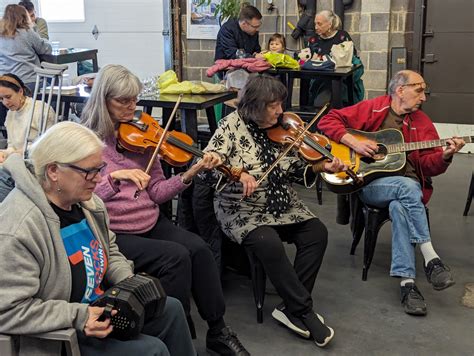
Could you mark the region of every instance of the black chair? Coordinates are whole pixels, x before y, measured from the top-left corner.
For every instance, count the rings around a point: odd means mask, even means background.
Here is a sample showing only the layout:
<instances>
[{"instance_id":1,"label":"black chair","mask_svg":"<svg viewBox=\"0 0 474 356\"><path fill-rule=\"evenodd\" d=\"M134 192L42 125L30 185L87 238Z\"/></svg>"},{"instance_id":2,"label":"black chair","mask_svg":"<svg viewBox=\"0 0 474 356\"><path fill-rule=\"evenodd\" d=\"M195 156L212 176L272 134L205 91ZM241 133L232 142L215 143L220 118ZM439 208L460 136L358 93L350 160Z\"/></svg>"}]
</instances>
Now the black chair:
<instances>
[{"instance_id":1,"label":"black chair","mask_svg":"<svg viewBox=\"0 0 474 356\"><path fill-rule=\"evenodd\" d=\"M222 260L223 266L239 273L247 276L251 279L257 315L257 323L263 323L263 308L265 296L266 284L266 274L261 262L254 253L244 248L243 246L224 238L222 241Z\"/></svg>"},{"instance_id":2,"label":"black chair","mask_svg":"<svg viewBox=\"0 0 474 356\"><path fill-rule=\"evenodd\" d=\"M463 216L467 216L468 213L470 209L470 207L474 193L474 172L473 170L472 174L468 192L466 204L464 209Z\"/></svg>"},{"instance_id":3,"label":"black chair","mask_svg":"<svg viewBox=\"0 0 474 356\"><path fill-rule=\"evenodd\" d=\"M351 226L353 238L350 254L353 256L365 229L364 244L364 252L363 265L362 280L366 281L369 268L372 262L377 241L378 234L381 228L390 218L388 207L384 208L378 208L364 203L357 196L356 199L355 206L352 212L352 219ZM425 208L429 225L429 210L425 205Z\"/></svg>"}]
</instances>

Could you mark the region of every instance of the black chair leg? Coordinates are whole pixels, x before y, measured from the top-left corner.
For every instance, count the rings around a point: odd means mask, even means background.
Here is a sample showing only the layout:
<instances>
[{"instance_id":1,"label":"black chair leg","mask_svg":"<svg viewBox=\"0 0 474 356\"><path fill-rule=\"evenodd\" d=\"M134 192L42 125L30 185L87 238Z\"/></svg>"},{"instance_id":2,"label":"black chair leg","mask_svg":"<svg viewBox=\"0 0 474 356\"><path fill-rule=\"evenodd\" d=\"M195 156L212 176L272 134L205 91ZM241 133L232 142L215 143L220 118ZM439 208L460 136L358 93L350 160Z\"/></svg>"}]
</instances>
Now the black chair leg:
<instances>
[{"instance_id":1,"label":"black chair leg","mask_svg":"<svg viewBox=\"0 0 474 356\"><path fill-rule=\"evenodd\" d=\"M364 263L363 267L362 280L365 281L367 280L368 271L372 262L375 250L378 234L380 229L385 222L389 220L389 216L388 209L381 209L366 207L364 209L366 232L365 230L364 253Z\"/></svg>"},{"instance_id":2,"label":"black chair leg","mask_svg":"<svg viewBox=\"0 0 474 356\"><path fill-rule=\"evenodd\" d=\"M472 175L469 188L467 199L465 207L463 214L463 216L467 216L468 212L469 212L472 200L474 193L474 173L473 171Z\"/></svg>"},{"instance_id":3,"label":"black chair leg","mask_svg":"<svg viewBox=\"0 0 474 356\"><path fill-rule=\"evenodd\" d=\"M253 289L255 302L257 313L257 323L263 323L263 308L265 296L266 280L266 274L262 264L260 260L251 252L247 250L247 255L249 260L251 272L252 285Z\"/></svg>"},{"instance_id":4,"label":"black chair leg","mask_svg":"<svg viewBox=\"0 0 474 356\"><path fill-rule=\"evenodd\" d=\"M322 184L323 186L322 178L320 174L318 174L316 179L316 183L317 197L319 205L322 205Z\"/></svg>"},{"instance_id":5,"label":"black chair leg","mask_svg":"<svg viewBox=\"0 0 474 356\"><path fill-rule=\"evenodd\" d=\"M355 253L355 251L359 243L361 238L364 231L364 227L361 223L361 225L358 225L353 232L353 241L351 246L350 255L354 255Z\"/></svg>"}]
</instances>

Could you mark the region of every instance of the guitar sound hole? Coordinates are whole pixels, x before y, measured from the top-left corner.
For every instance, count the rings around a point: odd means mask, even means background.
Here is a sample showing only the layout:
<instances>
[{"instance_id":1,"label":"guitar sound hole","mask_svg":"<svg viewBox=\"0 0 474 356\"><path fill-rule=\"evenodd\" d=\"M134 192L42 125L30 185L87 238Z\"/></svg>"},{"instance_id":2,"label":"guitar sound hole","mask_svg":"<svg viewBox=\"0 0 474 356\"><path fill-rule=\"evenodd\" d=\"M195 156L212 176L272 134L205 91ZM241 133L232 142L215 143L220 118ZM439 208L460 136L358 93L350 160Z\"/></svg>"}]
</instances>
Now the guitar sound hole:
<instances>
[{"instance_id":1,"label":"guitar sound hole","mask_svg":"<svg viewBox=\"0 0 474 356\"><path fill-rule=\"evenodd\" d=\"M377 161L384 160L387 155L387 147L382 144L378 144L378 151L373 157L374 160Z\"/></svg>"},{"instance_id":2,"label":"guitar sound hole","mask_svg":"<svg viewBox=\"0 0 474 356\"><path fill-rule=\"evenodd\" d=\"M378 151L374 156L370 157L361 157L361 161L362 161L368 164L375 163L373 162L384 160L388 154L386 146L382 144L378 144Z\"/></svg>"}]
</instances>

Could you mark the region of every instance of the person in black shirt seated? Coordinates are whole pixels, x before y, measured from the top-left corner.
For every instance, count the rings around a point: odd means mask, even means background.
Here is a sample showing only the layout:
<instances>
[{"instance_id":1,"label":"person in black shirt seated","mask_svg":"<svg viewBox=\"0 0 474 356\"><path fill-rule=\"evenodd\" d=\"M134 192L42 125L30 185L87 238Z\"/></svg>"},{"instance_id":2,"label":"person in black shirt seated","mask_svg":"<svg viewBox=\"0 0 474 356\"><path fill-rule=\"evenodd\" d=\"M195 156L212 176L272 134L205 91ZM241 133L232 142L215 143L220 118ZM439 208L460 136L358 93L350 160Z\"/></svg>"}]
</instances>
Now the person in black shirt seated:
<instances>
[{"instance_id":1,"label":"person in black shirt seated","mask_svg":"<svg viewBox=\"0 0 474 356\"><path fill-rule=\"evenodd\" d=\"M315 17L315 24L316 36L309 38L309 45L313 58L315 54L320 58L331 53L332 46L348 41L352 41L351 36L345 31L341 29L342 23L338 15L329 10L324 10L317 13ZM317 78L312 80L310 90L310 103L314 103L314 106L319 107L323 105L331 99L331 80L326 78ZM354 47L354 55L356 55L356 51Z\"/></svg>"},{"instance_id":2,"label":"person in black shirt seated","mask_svg":"<svg viewBox=\"0 0 474 356\"><path fill-rule=\"evenodd\" d=\"M341 18L332 11L328 10L324 10L317 13L315 17L315 24L316 36L309 38L309 44L312 54L316 54L319 56L327 55L331 53L332 46L347 41L352 41L352 39L346 31L340 29L342 25Z\"/></svg>"},{"instance_id":3,"label":"person in black shirt seated","mask_svg":"<svg viewBox=\"0 0 474 356\"><path fill-rule=\"evenodd\" d=\"M0 333L19 336L20 353L35 355L56 352L60 355L60 343L26 337L29 335L69 328L76 329L81 355L180 355L191 356L196 354L181 303L175 298L167 297L163 314L146 323L140 335L134 339L123 341L107 337L113 330L110 319L100 320L105 308L89 305L103 294L106 289L133 275L132 266L120 252L115 242L115 234L109 230L109 220L104 204L93 192L106 165L102 159L103 143L91 130L76 123L66 121L53 126L34 143L30 151L31 161L24 161L21 155L14 153L7 158L4 167L11 174L16 186L0 206L0 271L0 285L5 286L0 293Z\"/></svg>"},{"instance_id":4,"label":"person in black shirt seated","mask_svg":"<svg viewBox=\"0 0 474 356\"><path fill-rule=\"evenodd\" d=\"M222 25L218 33L217 37L215 53L215 60L224 59L233 59L246 57L260 56L261 48L259 41L259 30L262 24L262 16L259 10L253 6L249 5L241 9L238 19L230 19Z\"/></svg>"}]
</instances>

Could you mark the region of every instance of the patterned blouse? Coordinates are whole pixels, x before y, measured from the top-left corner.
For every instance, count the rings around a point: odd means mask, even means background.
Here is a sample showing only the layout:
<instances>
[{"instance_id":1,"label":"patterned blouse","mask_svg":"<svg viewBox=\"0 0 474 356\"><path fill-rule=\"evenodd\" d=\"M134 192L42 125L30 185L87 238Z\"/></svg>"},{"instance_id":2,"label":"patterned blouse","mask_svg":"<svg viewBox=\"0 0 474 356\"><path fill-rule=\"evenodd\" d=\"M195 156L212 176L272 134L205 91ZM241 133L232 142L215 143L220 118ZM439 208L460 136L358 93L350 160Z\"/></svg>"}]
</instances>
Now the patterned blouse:
<instances>
[{"instance_id":1,"label":"patterned blouse","mask_svg":"<svg viewBox=\"0 0 474 356\"><path fill-rule=\"evenodd\" d=\"M220 191L216 191L214 198L214 206L217 218L223 232L230 238L239 243L253 230L262 225L282 225L300 222L316 217L297 196L296 192L291 186L291 182L303 184L308 188L314 185L316 177L310 166L301 160L295 155L291 155L280 161L280 167L288 179L291 199L289 208L278 219L266 211L266 191L268 184L266 178L256 190L253 195L241 201L243 189L241 182L230 182ZM237 112L233 112L221 121L219 127L215 132L205 150L217 152L224 156L227 166L242 167L257 180L265 173L262 169L261 148L256 144L247 128L246 123L242 120ZM214 177L200 175L209 183L215 183L216 174ZM281 147L273 146L275 160L281 151Z\"/></svg>"}]
</instances>

